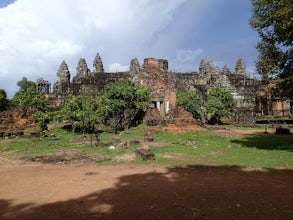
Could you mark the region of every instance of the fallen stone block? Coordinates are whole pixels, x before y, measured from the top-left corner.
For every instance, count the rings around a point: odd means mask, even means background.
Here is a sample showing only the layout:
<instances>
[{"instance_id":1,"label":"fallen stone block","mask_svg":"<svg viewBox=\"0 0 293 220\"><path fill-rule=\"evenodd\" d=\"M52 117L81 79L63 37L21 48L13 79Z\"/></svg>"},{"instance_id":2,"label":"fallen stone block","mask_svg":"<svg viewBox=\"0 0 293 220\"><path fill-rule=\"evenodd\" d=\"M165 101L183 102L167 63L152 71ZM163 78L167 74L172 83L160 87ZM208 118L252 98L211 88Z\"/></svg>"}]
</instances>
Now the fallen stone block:
<instances>
[{"instance_id":1,"label":"fallen stone block","mask_svg":"<svg viewBox=\"0 0 293 220\"><path fill-rule=\"evenodd\" d=\"M153 142L154 140L154 139L150 137L147 137L143 140L146 142Z\"/></svg>"},{"instance_id":2,"label":"fallen stone block","mask_svg":"<svg viewBox=\"0 0 293 220\"><path fill-rule=\"evenodd\" d=\"M120 137L116 136L113 136L112 138L112 142L115 143L120 143L122 141Z\"/></svg>"},{"instance_id":3,"label":"fallen stone block","mask_svg":"<svg viewBox=\"0 0 293 220\"><path fill-rule=\"evenodd\" d=\"M277 130L276 131L275 134L284 135L290 135L290 129L288 128L279 127L275 129Z\"/></svg>"},{"instance_id":4,"label":"fallen stone block","mask_svg":"<svg viewBox=\"0 0 293 220\"><path fill-rule=\"evenodd\" d=\"M141 141L135 140L130 140L130 144L139 144L140 142Z\"/></svg>"},{"instance_id":5,"label":"fallen stone block","mask_svg":"<svg viewBox=\"0 0 293 220\"><path fill-rule=\"evenodd\" d=\"M153 160L154 158L154 153L150 151L152 150L147 150L143 148L139 148L135 150L135 154L137 159L149 160Z\"/></svg>"},{"instance_id":6,"label":"fallen stone block","mask_svg":"<svg viewBox=\"0 0 293 220\"><path fill-rule=\"evenodd\" d=\"M30 135L32 137L40 137L40 133L38 132L31 132Z\"/></svg>"}]
</instances>

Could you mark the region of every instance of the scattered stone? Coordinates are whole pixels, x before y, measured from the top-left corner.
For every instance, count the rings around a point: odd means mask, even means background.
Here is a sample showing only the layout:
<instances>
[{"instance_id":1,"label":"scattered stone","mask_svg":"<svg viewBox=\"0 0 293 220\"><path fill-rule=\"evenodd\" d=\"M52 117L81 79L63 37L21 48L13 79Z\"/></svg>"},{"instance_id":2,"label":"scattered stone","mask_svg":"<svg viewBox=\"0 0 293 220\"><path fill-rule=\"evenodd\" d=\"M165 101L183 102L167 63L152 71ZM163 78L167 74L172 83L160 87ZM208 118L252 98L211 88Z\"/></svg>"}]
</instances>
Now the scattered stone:
<instances>
[{"instance_id":1,"label":"scattered stone","mask_svg":"<svg viewBox=\"0 0 293 220\"><path fill-rule=\"evenodd\" d=\"M38 132L31 132L30 135L32 137L40 137L40 133Z\"/></svg>"},{"instance_id":2,"label":"scattered stone","mask_svg":"<svg viewBox=\"0 0 293 220\"><path fill-rule=\"evenodd\" d=\"M130 144L134 144L132 145L138 144L141 142L137 140L130 140Z\"/></svg>"},{"instance_id":3,"label":"scattered stone","mask_svg":"<svg viewBox=\"0 0 293 220\"><path fill-rule=\"evenodd\" d=\"M276 131L275 134L282 135L290 135L290 129L288 128L279 127L275 129L277 130Z\"/></svg>"},{"instance_id":4,"label":"scattered stone","mask_svg":"<svg viewBox=\"0 0 293 220\"><path fill-rule=\"evenodd\" d=\"M68 151L63 151L56 153L52 154L42 155L22 156L18 159L23 160L29 162L36 162L46 164L61 164L78 163L82 162L83 163L93 162L100 161L108 160L111 158L98 154L91 154L82 152Z\"/></svg>"},{"instance_id":5,"label":"scattered stone","mask_svg":"<svg viewBox=\"0 0 293 220\"><path fill-rule=\"evenodd\" d=\"M116 149L115 146L109 146L109 150L115 150Z\"/></svg>"},{"instance_id":6,"label":"scattered stone","mask_svg":"<svg viewBox=\"0 0 293 220\"><path fill-rule=\"evenodd\" d=\"M7 133L4 133L4 137L11 137L13 135L9 132L5 132Z\"/></svg>"},{"instance_id":7,"label":"scattered stone","mask_svg":"<svg viewBox=\"0 0 293 220\"><path fill-rule=\"evenodd\" d=\"M153 160L154 158L154 153L150 151L152 150L147 150L143 148L139 148L135 150L136 158L138 159L149 160Z\"/></svg>"},{"instance_id":8,"label":"scattered stone","mask_svg":"<svg viewBox=\"0 0 293 220\"><path fill-rule=\"evenodd\" d=\"M115 147L118 149L119 149L123 150L128 149L129 145L127 141L123 141L125 142L122 142Z\"/></svg>"},{"instance_id":9,"label":"scattered stone","mask_svg":"<svg viewBox=\"0 0 293 220\"><path fill-rule=\"evenodd\" d=\"M113 136L112 139L113 143L120 143L122 141L120 137L116 136Z\"/></svg>"},{"instance_id":10,"label":"scattered stone","mask_svg":"<svg viewBox=\"0 0 293 220\"><path fill-rule=\"evenodd\" d=\"M187 146L196 146L197 144L197 142L193 141L189 141L188 143L187 141Z\"/></svg>"},{"instance_id":11,"label":"scattered stone","mask_svg":"<svg viewBox=\"0 0 293 220\"><path fill-rule=\"evenodd\" d=\"M22 131L20 132L15 132L15 136L21 137L19 136L24 136L24 132Z\"/></svg>"},{"instance_id":12,"label":"scattered stone","mask_svg":"<svg viewBox=\"0 0 293 220\"><path fill-rule=\"evenodd\" d=\"M144 138L144 141L147 142L153 142L154 140L154 139L150 137L148 137Z\"/></svg>"}]
</instances>

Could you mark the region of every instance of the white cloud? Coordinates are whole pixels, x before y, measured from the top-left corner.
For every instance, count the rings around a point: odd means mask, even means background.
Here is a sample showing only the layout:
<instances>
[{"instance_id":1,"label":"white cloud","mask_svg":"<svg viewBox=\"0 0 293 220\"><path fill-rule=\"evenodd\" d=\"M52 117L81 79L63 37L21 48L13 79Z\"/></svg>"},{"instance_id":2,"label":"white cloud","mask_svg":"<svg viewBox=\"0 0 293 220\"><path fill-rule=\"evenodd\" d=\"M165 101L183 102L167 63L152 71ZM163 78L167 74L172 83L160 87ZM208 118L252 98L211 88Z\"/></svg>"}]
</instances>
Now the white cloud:
<instances>
[{"instance_id":1,"label":"white cloud","mask_svg":"<svg viewBox=\"0 0 293 220\"><path fill-rule=\"evenodd\" d=\"M174 12L187 0L163 0L159 1L155 0L126 0L122 1L116 0L95 1L87 0L44 0L40 1L30 0L19 0L8 6L0 9L0 87L8 90L8 86L2 82L9 81L14 84L24 76L29 76L31 81L39 76L52 80L56 77L56 73L62 60L66 61L71 69L76 67L78 59L82 57L94 59L96 52L100 53L104 62L104 66L109 66L109 70L120 71L129 69L120 64L110 64L115 60L119 60L119 62L129 62L133 58L140 55L144 50L145 46L153 40L156 35L172 21Z\"/></svg>"},{"instance_id":2,"label":"white cloud","mask_svg":"<svg viewBox=\"0 0 293 220\"><path fill-rule=\"evenodd\" d=\"M176 53L176 59L177 61L185 63L186 62L194 62L197 57L203 53L203 50L201 49L198 49L194 50L177 50Z\"/></svg>"},{"instance_id":3,"label":"white cloud","mask_svg":"<svg viewBox=\"0 0 293 220\"><path fill-rule=\"evenodd\" d=\"M68 56L76 54L82 50L82 45L73 44L69 42L65 41L58 41L54 42L46 40L36 40L38 41L34 42L34 48L38 48L36 49L41 52L45 52L45 55L48 56L56 57L57 56Z\"/></svg>"},{"instance_id":4,"label":"white cloud","mask_svg":"<svg viewBox=\"0 0 293 220\"><path fill-rule=\"evenodd\" d=\"M124 66L119 63L114 63L110 64L109 68L109 72L122 72L127 71L129 70L129 66Z\"/></svg>"},{"instance_id":5,"label":"white cloud","mask_svg":"<svg viewBox=\"0 0 293 220\"><path fill-rule=\"evenodd\" d=\"M207 0L122 0L44 0L40 1L34 0L18 0L4 8L0 8L0 89L9 90L10 98L13 94L11 88L25 75L30 80L34 80L38 77L42 77L48 80L53 84L56 80L56 74L62 60L66 61L73 77L75 75L75 71L79 58L83 57L87 60L89 68L93 67L92 62L97 52L101 55L106 71L122 71L128 69L124 64L128 64L130 60L136 57L141 61L146 57L164 58L169 60L169 66L173 69L178 68L183 70L188 69L194 69L204 50L206 55L206 46L197 45L197 38L203 35L200 28L207 22L212 10L219 10L221 1ZM207 59L222 59L205 57ZM193 50L189 48L203 48ZM185 50L176 50L183 47Z\"/></svg>"}]
</instances>

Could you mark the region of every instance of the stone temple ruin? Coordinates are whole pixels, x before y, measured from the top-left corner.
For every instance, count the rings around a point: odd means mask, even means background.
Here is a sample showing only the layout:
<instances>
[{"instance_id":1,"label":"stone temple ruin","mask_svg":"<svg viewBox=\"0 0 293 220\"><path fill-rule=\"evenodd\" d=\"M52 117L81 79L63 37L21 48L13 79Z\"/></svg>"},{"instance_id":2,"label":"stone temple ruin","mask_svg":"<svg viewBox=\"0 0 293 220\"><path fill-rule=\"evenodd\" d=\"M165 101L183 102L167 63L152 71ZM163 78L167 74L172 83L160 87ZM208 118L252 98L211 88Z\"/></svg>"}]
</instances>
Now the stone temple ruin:
<instances>
[{"instance_id":1,"label":"stone temple ruin","mask_svg":"<svg viewBox=\"0 0 293 220\"><path fill-rule=\"evenodd\" d=\"M50 83L43 79L38 79L36 83L37 90L46 94L49 100L51 110L58 110L63 106L66 95L71 94L75 96L87 89L97 89L102 91L108 83L121 79L127 79L148 86L153 95L152 107L158 109L162 117L166 115L176 106L176 92L190 90L195 91L205 99L208 93L212 87L220 86L224 86L232 93L237 104L237 118L241 115L251 116L257 114L262 115L270 113L262 110L267 106L266 101L256 97L260 85L260 81L254 78L250 78L246 73L246 68L243 60L239 59L236 64L235 71L231 72L226 64L222 70L214 65L211 61L206 61L203 59L200 63L198 71L190 72L172 72L168 71L168 61L164 59L146 58L141 67L137 58L130 61L129 71L122 72L105 72L102 60L98 53L93 62L92 70L89 69L85 59L81 58L78 63L76 70L76 74L72 79L67 65L65 61L62 62L57 73L57 80L54 84L52 93L50 90ZM287 101L282 101L282 109L275 105L274 115L286 115L290 114L290 107Z\"/></svg>"}]
</instances>

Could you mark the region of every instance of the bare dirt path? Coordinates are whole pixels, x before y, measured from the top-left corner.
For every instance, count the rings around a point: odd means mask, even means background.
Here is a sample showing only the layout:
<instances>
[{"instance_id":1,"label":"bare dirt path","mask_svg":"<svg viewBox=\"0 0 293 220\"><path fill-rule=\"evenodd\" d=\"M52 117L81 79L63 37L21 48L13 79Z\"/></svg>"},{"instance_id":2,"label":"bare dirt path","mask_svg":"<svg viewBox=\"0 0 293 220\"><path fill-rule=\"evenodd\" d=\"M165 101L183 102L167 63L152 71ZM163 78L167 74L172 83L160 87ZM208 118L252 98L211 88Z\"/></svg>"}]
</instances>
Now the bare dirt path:
<instances>
[{"instance_id":1,"label":"bare dirt path","mask_svg":"<svg viewBox=\"0 0 293 220\"><path fill-rule=\"evenodd\" d=\"M196 166L185 168L169 168L153 166L132 166L128 165L112 166L99 166L92 164L82 165L74 164L66 165L9 163L2 161L0 168L0 219L88 219L233 219L293 219L293 170L244 170L239 168Z\"/></svg>"}]
</instances>

